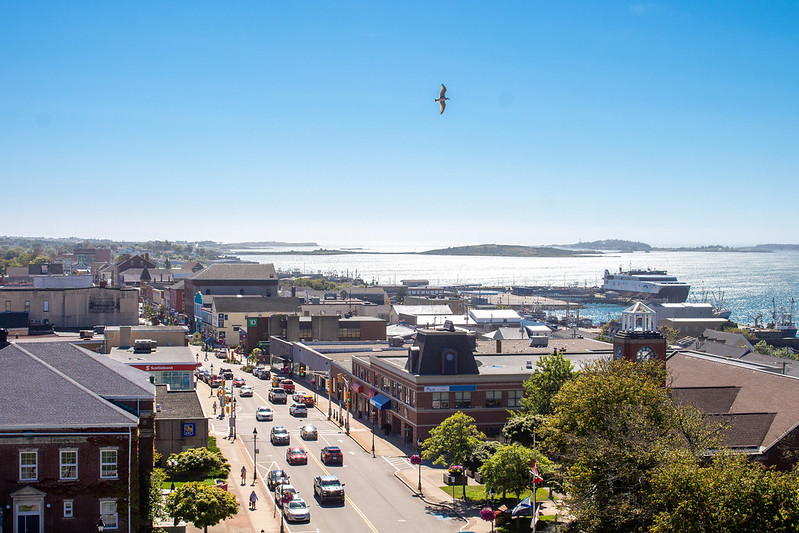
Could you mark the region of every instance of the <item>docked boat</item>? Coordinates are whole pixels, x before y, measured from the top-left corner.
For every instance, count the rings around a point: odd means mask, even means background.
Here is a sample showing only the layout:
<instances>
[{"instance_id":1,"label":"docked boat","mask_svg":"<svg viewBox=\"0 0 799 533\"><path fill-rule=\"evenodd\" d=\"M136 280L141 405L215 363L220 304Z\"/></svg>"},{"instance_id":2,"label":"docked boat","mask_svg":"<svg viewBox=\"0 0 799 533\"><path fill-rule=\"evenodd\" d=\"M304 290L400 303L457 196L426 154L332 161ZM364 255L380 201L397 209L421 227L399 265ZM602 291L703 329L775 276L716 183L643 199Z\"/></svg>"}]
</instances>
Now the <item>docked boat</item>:
<instances>
[{"instance_id":1,"label":"docked boat","mask_svg":"<svg viewBox=\"0 0 799 533\"><path fill-rule=\"evenodd\" d=\"M605 269L602 288L606 291L612 291L622 296L646 300L658 300L673 303L681 303L686 301L690 290L690 285L679 281L676 276L668 275L667 271L655 270L630 270L625 272L620 269L618 273L611 273Z\"/></svg>"}]
</instances>

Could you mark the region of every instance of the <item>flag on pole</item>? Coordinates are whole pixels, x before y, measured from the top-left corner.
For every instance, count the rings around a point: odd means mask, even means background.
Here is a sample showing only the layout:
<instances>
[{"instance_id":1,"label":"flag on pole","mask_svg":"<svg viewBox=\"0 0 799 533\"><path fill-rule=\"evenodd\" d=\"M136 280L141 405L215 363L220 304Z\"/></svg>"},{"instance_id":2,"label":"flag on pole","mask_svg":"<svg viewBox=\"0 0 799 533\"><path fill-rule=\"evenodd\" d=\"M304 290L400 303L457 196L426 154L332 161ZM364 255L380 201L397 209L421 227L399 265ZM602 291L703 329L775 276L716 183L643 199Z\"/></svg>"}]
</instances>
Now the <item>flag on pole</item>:
<instances>
[{"instance_id":1,"label":"flag on pole","mask_svg":"<svg viewBox=\"0 0 799 533\"><path fill-rule=\"evenodd\" d=\"M533 483L539 483L543 481L538 472L536 466L535 459L532 460L531 475Z\"/></svg>"},{"instance_id":2,"label":"flag on pole","mask_svg":"<svg viewBox=\"0 0 799 533\"><path fill-rule=\"evenodd\" d=\"M521 511L527 510L532 508L529 495L516 505L512 511L512 516L514 516Z\"/></svg>"}]
</instances>

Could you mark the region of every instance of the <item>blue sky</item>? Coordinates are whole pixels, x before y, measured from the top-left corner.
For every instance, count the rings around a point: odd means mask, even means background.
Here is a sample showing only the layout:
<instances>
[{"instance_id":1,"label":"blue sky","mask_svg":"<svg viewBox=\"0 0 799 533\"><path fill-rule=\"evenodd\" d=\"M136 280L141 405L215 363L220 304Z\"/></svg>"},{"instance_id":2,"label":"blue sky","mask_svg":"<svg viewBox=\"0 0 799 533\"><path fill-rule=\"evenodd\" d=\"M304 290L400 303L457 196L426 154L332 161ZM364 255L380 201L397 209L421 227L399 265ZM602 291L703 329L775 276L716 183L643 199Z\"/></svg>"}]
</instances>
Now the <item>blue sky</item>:
<instances>
[{"instance_id":1,"label":"blue sky","mask_svg":"<svg viewBox=\"0 0 799 533\"><path fill-rule=\"evenodd\" d=\"M621 237L659 245L797 242L799 71L799 3L791 2L326 2L0 2L0 164L4 201L1 235L188 240L313 240L321 244L418 243L449 245L490 242L534 245ZM434 100L443 81L451 99L442 117Z\"/></svg>"}]
</instances>

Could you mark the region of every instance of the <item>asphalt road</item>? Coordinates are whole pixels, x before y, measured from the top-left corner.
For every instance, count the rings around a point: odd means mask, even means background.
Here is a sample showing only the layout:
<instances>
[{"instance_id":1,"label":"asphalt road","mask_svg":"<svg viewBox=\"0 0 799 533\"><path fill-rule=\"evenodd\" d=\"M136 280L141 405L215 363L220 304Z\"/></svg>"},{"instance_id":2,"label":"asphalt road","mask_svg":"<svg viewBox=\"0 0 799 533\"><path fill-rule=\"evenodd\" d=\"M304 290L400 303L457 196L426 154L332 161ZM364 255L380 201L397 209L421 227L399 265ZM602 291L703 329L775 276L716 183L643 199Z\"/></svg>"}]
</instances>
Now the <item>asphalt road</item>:
<instances>
[{"instance_id":1,"label":"asphalt road","mask_svg":"<svg viewBox=\"0 0 799 533\"><path fill-rule=\"evenodd\" d=\"M397 470L413 468L404 457L372 457L316 408L308 409L308 418L295 418L288 413L288 404L273 404L268 401L268 392L271 388L271 380L260 380L239 370L237 365L225 364L218 360L213 362L216 370L220 367L231 368L236 376L245 377L247 384L253 386L255 395L251 398L239 398L239 388L233 389L237 400L237 435L244 440L251 462L253 451L253 429L257 427L258 473L262 479L274 468L284 469L290 475L290 482L311 508L311 523L287 525L286 531L294 533L339 533L364 532L383 533L413 531L456 532L463 526L462 522L417 498L393 475ZM346 500L344 505L332 504L321 505L314 496L313 478L319 475L336 475L345 486ZM308 465L288 465L285 452L290 446L270 444L269 434L273 425L284 425L291 435L291 446L301 446L308 454ZM320 450L327 445L340 445L344 455L344 465L324 465L320 458ZM302 441L298 429L307 423L315 424L319 433L318 441ZM274 422L258 422L255 418L255 411L259 405L269 405L275 413ZM228 420L213 419L211 433L224 435L228 433ZM248 467L248 484L251 479L252 469Z\"/></svg>"}]
</instances>

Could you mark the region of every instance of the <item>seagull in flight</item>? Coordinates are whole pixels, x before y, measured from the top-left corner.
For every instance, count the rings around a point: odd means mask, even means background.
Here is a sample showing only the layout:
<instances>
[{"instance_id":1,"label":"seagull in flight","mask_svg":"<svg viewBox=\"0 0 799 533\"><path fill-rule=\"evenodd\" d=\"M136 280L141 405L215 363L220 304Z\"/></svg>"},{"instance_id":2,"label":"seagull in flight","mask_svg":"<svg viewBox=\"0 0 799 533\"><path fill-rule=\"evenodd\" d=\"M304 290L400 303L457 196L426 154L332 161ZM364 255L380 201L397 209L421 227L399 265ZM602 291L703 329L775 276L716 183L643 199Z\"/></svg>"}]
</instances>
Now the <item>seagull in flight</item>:
<instances>
[{"instance_id":1,"label":"seagull in flight","mask_svg":"<svg viewBox=\"0 0 799 533\"><path fill-rule=\"evenodd\" d=\"M440 94L439 98L436 98L435 101L440 103L440 114L443 114L446 104L446 100L450 100L445 95L447 90L443 83L441 86Z\"/></svg>"}]
</instances>

